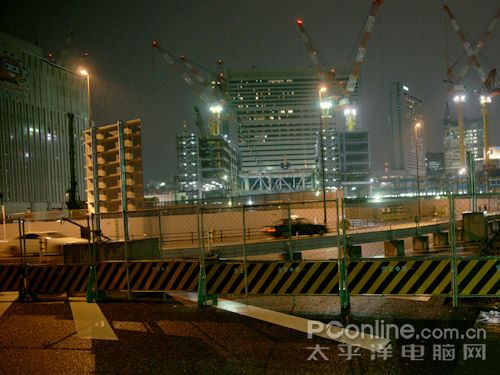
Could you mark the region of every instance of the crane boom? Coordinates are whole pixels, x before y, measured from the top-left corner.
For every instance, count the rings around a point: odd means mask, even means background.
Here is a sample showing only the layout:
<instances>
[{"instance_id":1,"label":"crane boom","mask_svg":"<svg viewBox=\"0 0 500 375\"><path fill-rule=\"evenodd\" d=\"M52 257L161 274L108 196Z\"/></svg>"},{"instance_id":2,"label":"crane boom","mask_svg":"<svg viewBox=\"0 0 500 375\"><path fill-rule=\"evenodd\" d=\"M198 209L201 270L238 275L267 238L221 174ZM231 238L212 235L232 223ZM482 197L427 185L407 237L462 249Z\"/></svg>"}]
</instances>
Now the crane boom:
<instances>
[{"instance_id":1,"label":"crane boom","mask_svg":"<svg viewBox=\"0 0 500 375\"><path fill-rule=\"evenodd\" d=\"M467 41L465 34L461 26L447 4L442 7L447 14L450 20L452 27L456 33L463 47L466 52L468 57L467 64L473 67L476 71L480 78L482 83L485 84L487 81L487 75L483 70L479 61L476 56L477 48L473 49L470 42Z\"/></svg>"},{"instance_id":2,"label":"crane boom","mask_svg":"<svg viewBox=\"0 0 500 375\"><path fill-rule=\"evenodd\" d=\"M167 62L183 79L193 90L202 100L208 104L212 103L210 99L203 91L204 88L198 84L185 72L183 70L182 66L173 55L160 46L158 42L154 41L152 44L153 48L157 49L161 54L162 56Z\"/></svg>"},{"instance_id":3,"label":"crane boom","mask_svg":"<svg viewBox=\"0 0 500 375\"><path fill-rule=\"evenodd\" d=\"M383 2L383 0L373 0L371 8L367 19L365 25L358 48L352 70L347 84L346 89L349 93L353 93L355 89L360 74L362 62L363 62L368 42L372 32L377 14L380 6Z\"/></svg>"},{"instance_id":4,"label":"crane boom","mask_svg":"<svg viewBox=\"0 0 500 375\"><path fill-rule=\"evenodd\" d=\"M317 51L313 45L310 37L306 31L304 27L302 18L297 20L297 25L300 31L302 39L305 45L310 57L312 63L320 78L320 79L324 80L325 76L324 71L322 65L319 60L317 55Z\"/></svg>"},{"instance_id":5,"label":"crane boom","mask_svg":"<svg viewBox=\"0 0 500 375\"><path fill-rule=\"evenodd\" d=\"M500 6L496 12L493 18L488 26L483 32L476 43L475 42L475 47L473 51L476 56L477 54L491 34L492 31L497 22L500 17ZM465 77L469 70L471 66L468 62L461 69L457 78L459 83Z\"/></svg>"},{"instance_id":6,"label":"crane boom","mask_svg":"<svg viewBox=\"0 0 500 375\"><path fill-rule=\"evenodd\" d=\"M209 86L209 82L202 76L200 71L183 55L179 55L179 59L193 75L203 86L207 87Z\"/></svg>"}]
</instances>

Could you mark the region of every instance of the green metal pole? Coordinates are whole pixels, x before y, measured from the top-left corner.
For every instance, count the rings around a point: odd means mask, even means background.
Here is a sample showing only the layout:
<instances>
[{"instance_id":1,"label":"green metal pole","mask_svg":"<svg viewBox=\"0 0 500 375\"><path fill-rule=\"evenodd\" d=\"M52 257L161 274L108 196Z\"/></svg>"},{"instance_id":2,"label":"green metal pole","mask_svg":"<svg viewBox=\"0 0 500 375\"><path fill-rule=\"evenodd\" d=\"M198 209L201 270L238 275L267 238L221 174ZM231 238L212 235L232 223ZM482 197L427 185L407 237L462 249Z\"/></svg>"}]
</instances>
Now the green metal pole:
<instances>
[{"instance_id":1,"label":"green metal pole","mask_svg":"<svg viewBox=\"0 0 500 375\"><path fill-rule=\"evenodd\" d=\"M291 203L289 201L287 206L288 216L288 235L289 233L288 239L289 257L289 261L292 261L293 259L292 239L292 235L291 214L291 206L290 208Z\"/></svg>"},{"instance_id":2,"label":"green metal pole","mask_svg":"<svg viewBox=\"0 0 500 375\"><path fill-rule=\"evenodd\" d=\"M456 245L456 226L455 207L455 203L453 193L449 194L449 205L450 227L451 255L451 276L452 290L453 306L454 308L458 307L458 296L457 273L457 268Z\"/></svg>"},{"instance_id":3,"label":"green metal pole","mask_svg":"<svg viewBox=\"0 0 500 375\"><path fill-rule=\"evenodd\" d=\"M350 307L350 300L348 291L347 278L346 252L345 251L347 245L346 236L345 206L344 197L342 191L341 209L342 221L342 243L340 275L340 278L342 282L340 292L341 308L343 312L347 312Z\"/></svg>"},{"instance_id":4,"label":"green metal pole","mask_svg":"<svg viewBox=\"0 0 500 375\"><path fill-rule=\"evenodd\" d=\"M128 206L126 176L126 163L125 152L124 125L125 125L123 121L118 121L119 146L120 166L121 189L122 201L122 216L123 220L124 240L124 251L126 267L127 287L127 296L129 300L131 296L130 293L130 274L128 256L129 227L128 222Z\"/></svg>"},{"instance_id":5,"label":"green metal pole","mask_svg":"<svg viewBox=\"0 0 500 375\"><path fill-rule=\"evenodd\" d=\"M248 278L247 269L248 266L247 261L246 240L246 228L245 209L245 205L243 205L242 208L242 212L243 234L243 255L244 276L245 296L246 304L248 304L248 281L247 276Z\"/></svg>"},{"instance_id":6,"label":"green metal pole","mask_svg":"<svg viewBox=\"0 0 500 375\"><path fill-rule=\"evenodd\" d=\"M467 153L468 173L468 193L471 194L471 210L474 212L478 211L477 210L476 186L475 169L475 163L474 156L472 152L468 151Z\"/></svg>"},{"instance_id":7,"label":"green metal pole","mask_svg":"<svg viewBox=\"0 0 500 375\"><path fill-rule=\"evenodd\" d=\"M89 270L89 275L87 289L86 298L86 302L90 303L94 302L97 298L97 291L98 289L96 275L96 234L94 226L94 214L91 214L90 223L87 216L87 220L89 229L89 244L88 242L89 250L89 261L90 265ZM92 245L90 242L90 232L92 235ZM90 224L92 226L90 229ZM95 289L93 288L95 284Z\"/></svg>"},{"instance_id":8,"label":"green metal pole","mask_svg":"<svg viewBox=\"0 0 500 375\"><path fill-rule=\"evenodd\" d=\"M158 216L159 234L159 251L160 259L162 258L163 242L162 220L162 211L161 207L158 211Z\"/></svg>"},{"instance_id":9,"label":"green metal pole","mask_svg":"<svg viewBox=\"0 0 500 375\"><path fill-rule=\"evenodd\" d=\"M204 237L203 214L200 201L198 199L197 207L198 237L200 253L200 269L198 291L198 305L205 305L207 299L206 276L205 252L204 245Z\"/></svg>"}]
</instances>

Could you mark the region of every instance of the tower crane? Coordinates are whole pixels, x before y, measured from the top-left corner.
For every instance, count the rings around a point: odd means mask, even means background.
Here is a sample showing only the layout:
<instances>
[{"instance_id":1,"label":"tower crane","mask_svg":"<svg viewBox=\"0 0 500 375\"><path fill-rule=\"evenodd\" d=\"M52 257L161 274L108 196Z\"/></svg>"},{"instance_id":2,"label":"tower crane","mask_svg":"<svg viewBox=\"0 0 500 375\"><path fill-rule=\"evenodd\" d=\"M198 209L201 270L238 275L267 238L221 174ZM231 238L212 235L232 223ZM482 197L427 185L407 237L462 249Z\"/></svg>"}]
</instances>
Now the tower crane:
<instances>
[{"instance_id":1,"label":"tower crane","mask_svg":"<svg viewBox=\"0 0 500 375\"><path fill-rule=\"evenodd\" d=\"M367 18L364 27L358 46L355 58L346 88L347 95L339 102L340 106L344 108L344 113L346 116L348 130L351 131L355 129L355 118L356 114L355 109L351 107L349 102L351 97L355 90L360 75L362 63L363 63L369 39L372 33L378 10L383 1L384 0L372 0L372 4Z\"/></svg>"},{"instance_id":2,"label":"tower crane","mask_svg":"<svg viewBox=\"0 0 500 375\"><path fill-rule=\"evenodd\" d=\"M152 46L159 51L162 56L165 60L183 79L200 98L207 104L211 104L211 100L209 96L204 92L205 88L200 84L196 82L184 71L183 66L174 56L162 47L160 45L157 41L153 41Z\"/></svg>"},{"instance_id":3,"label":"tower crane","mask_svg":"<svg viewBox=\"0 0 500 375\"><path fill-rule=\"evenodd\" d=\"M194 65L183 54L178 58L174 57L169 51L160 46L159 42L153 40L152 47L157 49L165 60L183 79L191 88L200 99L209 106L211 114L211 119L209 122L210 135L220 135L220 125L221 113L223 110L223 105L227 103L226 93L222 90L223 85L221 83L224 77L223 66L219 70L216 81L209 82ZM219 61L218 65L221 65Z\"/></svg>"},{"instance_id":4,"label":"tower crane","mask_svg":"<svg viewBox=\"0 0 500 375\"><path fill-rule=\"evenodd\" d=\"M328 96L334 99L338 99L340 95L339 91L344 90L340 86L335 79L336 75L336 70L333 68L326 72L324 66L319 60L317 51L312 42L311 38L305 29L303 19L299 18L296 22L298 27L301 34L302 39L307 50L313 66L317 73L322 87L325 87L327 92L331 95Z\"/></svg>"},{"instance_id":5,"label":"tower crane","mask_svg":"<svg viewBox=\"0 0 500 375\"><path fill-rule=\"evenodd\" d=\"M481 35L473 47L466 37L462 27L447 4L442 7L450 19L450 22L460 41L468 57L467 61L461 69L458 77L454 75L451 68L448 69L448 79L454 86L452 91L456 94L453 99L457 105L457 114L459 127L460 145L460 154L462 167L465 166L465 151L463 121L463 103L465 100L465 89L461 83L468 71L472 66L480 78L482 85L480 100L481 110L483 117L484 157L484 162L485 170L488 170L489 158L489 116L488 107L491 102L491 97L500 94L500 89L496 88L496 69L493 67L487 75L484 71L477 56L478 53L490 35L496 23L500 17L500 6L497 10L487 28Z\"/></svg>"},{"instance_id":6,"label":"tower crane","mask_svg":"<svg viewBox=\"0 0 500 375\"><path fill-rule=\"evenodd\" d=\"M355 117L356 113L355 109L350 106L350 99L355 90L360 74L369 39L371 35L379 8L382 4L384 0L372 0L370 10L357 48L355 57L347 84L338 83L335 77L335 69L330 70L327 74L319 60L317 51L304 27L302 19L298 19L297 22L303 40L312 62L319 76L322 83L326 84L327 88L330 88L333 93L330 97L339 101L336 111L343 110L347 120L348 130L351 131L355 128Z\"/></svg>"}]
</instances>

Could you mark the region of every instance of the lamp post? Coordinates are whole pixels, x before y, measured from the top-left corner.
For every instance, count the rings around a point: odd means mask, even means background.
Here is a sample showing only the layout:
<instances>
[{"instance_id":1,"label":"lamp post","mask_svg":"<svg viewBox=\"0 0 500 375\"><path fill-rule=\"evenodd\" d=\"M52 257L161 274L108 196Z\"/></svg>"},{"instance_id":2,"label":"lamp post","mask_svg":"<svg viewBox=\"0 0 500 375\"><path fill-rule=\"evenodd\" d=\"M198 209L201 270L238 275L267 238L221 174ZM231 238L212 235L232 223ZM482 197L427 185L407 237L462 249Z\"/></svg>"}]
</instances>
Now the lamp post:
<instances>
[{"instance_id":1,"label":"lamp post","mask_svg":"<svg viewBox=\"0 0 500 375\"><path fill-rule=\"evenodd\" d=\"M457 108L457 114L459 131L460 153L460 157L461 167L464 168L465 166L465 136L464 132L463 113L463 105L466 100L466 94L460 93L454 96L453 100L456 104Z\"/></svg>"},{"instance_id":2,"label":"lamp post","mask_svg":"<svg viewBox=\"0 0 500 375\"><path fill-rule=\"evenodd\" d=\"M322 93L327 91L326 87L321 87L319 90L319 97L321 112L320 120L319 139L320 152L321 164L321 179L322 183L323 203L323 212L324 216L323 218L323 222L326 227L327 224L326 198L325 168L324 153L324 144L323 140L325 128L325 124L328 120L328 112L332 105L331 101L322 101Z\"/></svg>"},{"instance_id":3,"label":"lamp post","mask_svg":"<svg viewBox=\"0 0 500 375\"><path fill-rule=\"evenodd\" d=\"M212 135L220 135L220 113L221 113L223 109L221 105L219 104L215 104L217 105L211 105L209 109L212 114L214 115L215 119L213 124L211 128L211 131Z\"/></svg>"},{"instance_id":4,"label":"lamp post","mask_svg":"<svg viewBox=\"0 0 500 375\"><path fill-rule=\"evenodd\" d=\"M484 168L486 187L486 192L489 193L489 132L489 117L488 106L491 102L491 95L481 95L480 98L481 109L483 117L483 124L484 146Z\"/></svg>"},{"instance_id":5,"label":"lamp post","mask_svg":"<svg viewBox=\"0 0 500 375\"><path fill-rule=\"evenodd\" d=\"M416 222L418 227L421 215L421 211L420 190L420 185L419 164L419 151L418 153L419 146L418 131L421 126L421 122L417 122L415 125L415 145L416 163L417 195L418 202L417 209L417 215Z\"/></svg>"},{"instance_id":6,"label":"lamp post","mask_svg":"<svg viewBox=\"0 0 500 375\"><path fill-rule=\"evenodd\" d=\"M94 234L96 233L100 233L101 230L100 225L100 220L99 193L98 189L97 154L97 140L96 134L97 130L95 126L93 126L91 118L91 96L90 75L89 71L85 69L81 69L79 72L81 75L86 77L87 85L88 118L88 126L91 131L92 143L91 141L92 155L92 161L93 183L94 206L95 220L95 225L96 225Z\"/></svg>"},{"instance_id":7,"label":"lamp post","mask_svg":"<svg viewBox=\"0 0 500 375\"><path fill-rule=\"evenodd\" d=\"M357 114L357 110L353 107L349 106L344 109L344 115L346 119L346 126L344 126L344 130L342 136L342 158L339 159L342 161L341 169L342 167L342 175L343 181L347 181L347 157L346 142L347 132L353 132L355 124L355 119Z\"/></svg>"}]
</instances>

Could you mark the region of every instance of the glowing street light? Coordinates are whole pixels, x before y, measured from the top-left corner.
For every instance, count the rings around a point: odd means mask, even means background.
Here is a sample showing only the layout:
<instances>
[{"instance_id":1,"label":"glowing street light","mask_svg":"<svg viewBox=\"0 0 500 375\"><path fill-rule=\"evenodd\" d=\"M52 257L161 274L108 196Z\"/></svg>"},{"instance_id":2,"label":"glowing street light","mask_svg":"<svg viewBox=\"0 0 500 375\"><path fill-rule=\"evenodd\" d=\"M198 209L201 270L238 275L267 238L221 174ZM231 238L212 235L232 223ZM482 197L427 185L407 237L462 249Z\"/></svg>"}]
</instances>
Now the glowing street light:
<instances>
[{"instance_id":1,"label":"glowing street light","mask_svg":"<svg viewBox=\"0 0 500 375\"><path fill-rule=\"evenodd\" d=\"M220 133L220 113L222 112L223 108L220 104L216 104L209 107L210 112L214 115L214 119L212 120L211 131L212 135L219 135Z\"/></svg>"},{"instance_id":2,"label":"glowing street light","mask_svg":"<svg viewBox=\"0 0 500 375\"><path fill-rule=\"evenodd\" d=\"M483 125L484 147L484 169L486 173L487 190L489 190L488 184L489 180L488 174L489 154L489 117L488 106L491 102L491 95L481 95L479 99L480 101L481 109L483 117Z\"/></svg>"},{"instance_id":3,"label":"glowing street light","mask_svg":"<svg viewBox=\"0 0 500 375\"><path fill-rule=\"evenodd\" d=\"M464 140L465 136L464 134L463 111L463 105L466 100L466 96L464 93L460 93L455 95L453 99L457 107L457 112L459 131L460 153L461 166L464 167L465 165L465 145Z\"/></svg>"},{"instance_id":4,"label":"glowing street light","mask_svg":"<svg viewBox=\"0 0 500 375\"><path fill-rule=\"evenodd\" d=\"M96 135L97 131L96 127L92 125L91 114L91 100L90 77L90 72L86 69L80 69L79 74L86 77L87 85L88 118L88 126L91 132L92 142L91 141L92 149L92 160L93 182L94 208L96 228L96 233L100 233L100 214L98 178L97 163L97 142Z\"/></svg>"},{"instance_id":5,"label":"glowing street light","mask_svg":"<svg viewBox=\"0 0 500 375\"><path fill-rule=\"evenodd\" d=\"M320 148L321 168L322 194L323 192L323 211L324 215L323 222L326 227L327 222L326 199L326 193L325 172L324 149L324 145L323 140L326 124L325 124L328 120L328 115L329 111L332 106L332 102L328 100L324 101L322 98L322 93L326 92L327 88L323 86L318 90L319 98L319 103L321 110L320 121L319 144Z\"/></svg>"},{"instance_id":6,"label":"glowing street light","mask_svg":"<svg viewBox=\"0 0 500 375\"><path fill-rule=\"evenodd\" d=\"M415 125L415 142L416 164L416 168L417 190L417 197L418 201L417 212L417 216L416 221L418 226L420 220L421 214L420 188L419 162L419 155L418 151L419 147L418 130L419 130L421 126L421 122L417 122Z\"/></svg>"}]
</instances>

